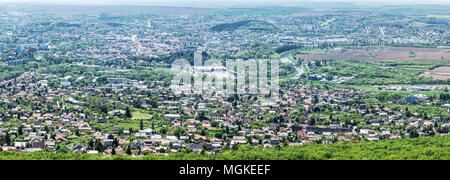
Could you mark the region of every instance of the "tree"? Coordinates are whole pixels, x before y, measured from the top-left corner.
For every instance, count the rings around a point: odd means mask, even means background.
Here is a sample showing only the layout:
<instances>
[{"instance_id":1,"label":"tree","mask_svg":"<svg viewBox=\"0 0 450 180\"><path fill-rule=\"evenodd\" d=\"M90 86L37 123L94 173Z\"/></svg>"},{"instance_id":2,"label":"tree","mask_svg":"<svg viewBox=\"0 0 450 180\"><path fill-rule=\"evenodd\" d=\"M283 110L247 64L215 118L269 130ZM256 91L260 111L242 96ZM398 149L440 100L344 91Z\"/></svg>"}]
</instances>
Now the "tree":
<instances>
[{"instance_id":1,"label":"tree","mask_svg":"<svg viewBox=\"0 0 450 180\"><path fill-rule=\"evenodd\" d=\"M174 131L174 135L177 135L175 136L180 137L182 135L186 132L184 128L181 127L177 127Z\"/></svg>"},{"instance_id":2,"label":"tree","mask_svg":"<svg viewBox=\"0 0 450 180\"><path fill-rule=\"evenodd\" d=\"M96 148L95 149L99 152L103 152L104 151L104 147L102 143L98 140L96 143Z\"/></svg>"},{"instance_id":3,"label":"tree","mask_svg":"<svg viewBox=\"0 0 450 180\"><path fill-rule=\"evenodd\" d=\"M150 103L153 108L157 108L158 104L156 98L152 98L150 102Z\"/></svg>"},{"instance_id":4,"label":"tree","mask_svg":"<svg viewBox=\"0 0 450 180\"><path fill-rule=\"evenodd\" d=\"M214 121L212 121L211 124L212 127L218 127L219 123L220 122Z\"/></svg>"},{"instance_id":5,"label":"tree","mask_svg":"<svg viewBox=\"0 0 450 180\"><path fill-rule=\"evenodd\" d=\"M144 125L143 120L140 120L140 130L143 130L144 129Z\"/></svg>"},{"instance_id":6,"label":"tree","mask_svg":"<svg viewBox=\"0 0 450 180\"><path fill-rule=\"evenodd\" d=\"M315 65L318 67L321 67L321 62L319 61L315 61Z\"/></svg>"},{"instance_id":7,"label":"tree","mask_svg":"<svg viewBox=\"0 0 450 180\"><path fill-rule=\"evenodd\" d=\"M413 130L410 134L411 139L412 138L415 138L419 136L419 133L418 135L417 130Z\"/></svg>"},{"instance_id":8,"label":"tree","mask_svg":"<svg viewBox=\"0 0 450 180\"><path fill-rule=\"evenodd\" d=\"M129 107L127 105L125 115L126 118L131 118L132 116L131 112Z\"/></svg>"},{"instance_id":9,"label":"tree","mask_svg":"<svg viewBox=\"0 0 450 180\"><path fill-rule=\"evenodd\" d=\"M18 135L23 135L23 126L19 126L18 131Z\"/></svg>"},{"instance_id":10,"label":"tree","mask_svg":"<svg viewBox=\"0 0 450 180\"><path fill-rule=\"evenodd\" d=\"M128 146L126 152L126 154L131 155L132 155L131 146Z\"/></svg>"},{"instance_id":11,"label":"tree","mask_svg":"<svg viewBox=\"0 0 450 180\"><path fill-rule=\"evenodd\" d=\"M317 104L319 101L318 96L316 95L314 95L313 102L315 104Z\"/></svg>"},{"instance_id":12,"label":"tree","mask_svg":"<svg viewBox=\"0 0 450 180\"><path fill-rule=\"evenodd\" d=\"M92 150L94 147L94 143L93 139L89 139L88 146L88 150Z\"/></svg>"},{"instance_id":13,"label":"tree","mask_svg":"<svg viewBox=\"0 0 450 180\"><path fill-rule=\"evenodd\" d=\"M310 125L312 125L316 124L316 122L314 118L312 116L309 122Z\"/></svg>"},{"instance_id":14,"label":"tree","mask_svg":"<svg viewBox=\"0 0 450 180\"><path fill-rule=\"evenodd\" d=\"M106 106L104 105L100 107L101 112L107 114L108 112L108 110Z\"/></svg>"},{"instance_id":15,"label":"tree","mask_svg":"<svg viewBox=\"0 0 450 180\"><path fill-rule=\"evenodd\" d=\"M11 141L11 140L10 136L8 132L6 132L6 134L4 138L4 142L8 145L10 145Z\"/></svg>"},{"instance_id":16,"label":"tree","mask_svg":"<svg viewBox=\"0 0 450 180\"><path fill-rule=\"evenodd\" d=\"M206 112L201 111L203 112L200 112L199 116L199 120L202 121L207 119L205 113Z\"/></svg>"}]
</instances>

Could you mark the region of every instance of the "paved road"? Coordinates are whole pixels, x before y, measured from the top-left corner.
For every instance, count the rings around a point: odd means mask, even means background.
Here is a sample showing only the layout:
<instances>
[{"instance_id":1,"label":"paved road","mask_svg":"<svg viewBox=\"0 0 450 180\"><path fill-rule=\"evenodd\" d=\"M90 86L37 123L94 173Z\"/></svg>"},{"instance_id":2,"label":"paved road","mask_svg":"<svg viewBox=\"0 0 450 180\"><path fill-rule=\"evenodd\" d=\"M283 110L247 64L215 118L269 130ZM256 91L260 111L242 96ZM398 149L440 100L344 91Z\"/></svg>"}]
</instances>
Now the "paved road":
<instances>
[{"instance_id":1,"label":"paved road","mask_svg":"<svg viewBox=\"0 0 450 180\"><path fill-rule=\"evenodd\" d=\"M289 51L285 53L280 56L281 59L279 60L283 63L290 63L296 68L297 72L298 73L294 76L298 78L301 76L301 75L305 73L305 70L304 70L302 65L298 66L295 65L292 61L288 59L288 56L293 52L289 52Z\"/></svg>"}]
</instances>

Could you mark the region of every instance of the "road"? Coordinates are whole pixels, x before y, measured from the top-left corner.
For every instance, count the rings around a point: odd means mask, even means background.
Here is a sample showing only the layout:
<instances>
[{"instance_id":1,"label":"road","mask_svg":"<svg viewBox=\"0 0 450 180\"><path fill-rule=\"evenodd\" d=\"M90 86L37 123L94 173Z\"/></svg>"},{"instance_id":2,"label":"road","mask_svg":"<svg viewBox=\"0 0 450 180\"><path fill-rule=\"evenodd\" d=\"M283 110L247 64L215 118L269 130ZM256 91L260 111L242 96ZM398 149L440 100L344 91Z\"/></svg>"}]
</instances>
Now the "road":
<instances>
[{"instance_id":1,"label":"road","mask_svg":"<svg viewBox=\"0 0 450 180\"><path fill-rule=\"evenodd\" d=\"M294 76L297 78L298 78L303 74L305 73L305 70L304 70L302 65L299 66L295 65L293 61L288 58L291 53L293 52L289 51L287 52L286 52L280 55L280 61L283 63L290 63L296 68L297 72L298 73Z\"/></svg>"}]
</instances>

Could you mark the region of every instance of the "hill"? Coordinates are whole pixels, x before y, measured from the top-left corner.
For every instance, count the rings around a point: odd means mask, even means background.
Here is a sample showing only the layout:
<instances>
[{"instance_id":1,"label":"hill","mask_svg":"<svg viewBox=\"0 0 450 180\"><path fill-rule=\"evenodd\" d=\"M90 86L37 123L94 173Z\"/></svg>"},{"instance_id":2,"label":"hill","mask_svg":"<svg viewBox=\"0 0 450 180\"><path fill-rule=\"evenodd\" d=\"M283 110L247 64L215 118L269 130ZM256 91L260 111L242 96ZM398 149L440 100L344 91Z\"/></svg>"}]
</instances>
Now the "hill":
<instances>
[{"instance_id":1,"label":"hill","mask_svg":"<svg viewBox=\"0 0 450 180\"><path fill-rule=\"evenodd\" d=\"M273 31L277 29L277 27L273 24L265 21L249 20L243 20L245 21L240 21L233 23L225 23L214 26L209 29L212 31L217 31L215 32L226 31L234 31L240 29L247 29L253 31Z\"/></svg>"}]
</instances>

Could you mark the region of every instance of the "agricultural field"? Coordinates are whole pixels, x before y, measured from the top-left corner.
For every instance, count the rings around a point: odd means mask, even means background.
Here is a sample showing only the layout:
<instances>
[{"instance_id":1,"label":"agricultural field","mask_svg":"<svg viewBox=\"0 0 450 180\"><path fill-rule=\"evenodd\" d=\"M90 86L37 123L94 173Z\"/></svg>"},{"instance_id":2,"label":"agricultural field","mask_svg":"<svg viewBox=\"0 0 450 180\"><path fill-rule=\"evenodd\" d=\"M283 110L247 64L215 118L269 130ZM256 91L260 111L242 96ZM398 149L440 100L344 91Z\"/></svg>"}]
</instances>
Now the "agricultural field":
<instances>
[{"instance_id":1,"label":"agricultural field","mask_svg":"<svg viewBox=\"0 0 450 180\"><path fill-rule=\"evenodd\" d=\"M346 77L355 76L353 79L343 82L343 84L352 85L377 85L414 84L445 84L449 82L444 79L434 79L428 76L421 76L421 74L426 74L431 69L435 68L433 72L441 72L440 76L442 76L448 68L436 68L437 67L442 66L447 67L450 63L448 62L428 62L406 61L367 61L345 60L330 60L326 61L318 61L322 63L309 63L311 68L311 72L319 74L326 74L330 76Z\"/></svg>"},{"instance_id":2,"label":"agricultural field","mask_svg":"<svg viewBox=\"0 0 450 180\"><path fill-rule=\"evenodd\" d=\"M450 15L428 15L425 17L432 17L437 18L446 19L450 20Z\"/></svg>"},{"instance_id":3,"label":"agricultural field","mask_svg":"<svg viewBox=\"0 0 450 180\"><path fill-rule=\"evenodd\" d=\"M370 61L400 60L415 61L445 62L450 62L450 49L438 48L424 48L402 47L387 47L383 49L348 49L342 52L335 51L332 53L325 54L313 53L298 53L296 56L297 59L312 60L347 60Z\"/></svg>"},{"instance_id":4,"label":"agricultural field","mask_svg":"<svg viewBox=\"0 0 450 180\"><path fill-rule=\"evenodd\" d=\"M431 78L436 79L443 80L450 79L450 67L448 66L444 67L440 67L429 70L422 74L421 75L421 76L426 77L433 77Z\"/></svg>"}]
</instances>

